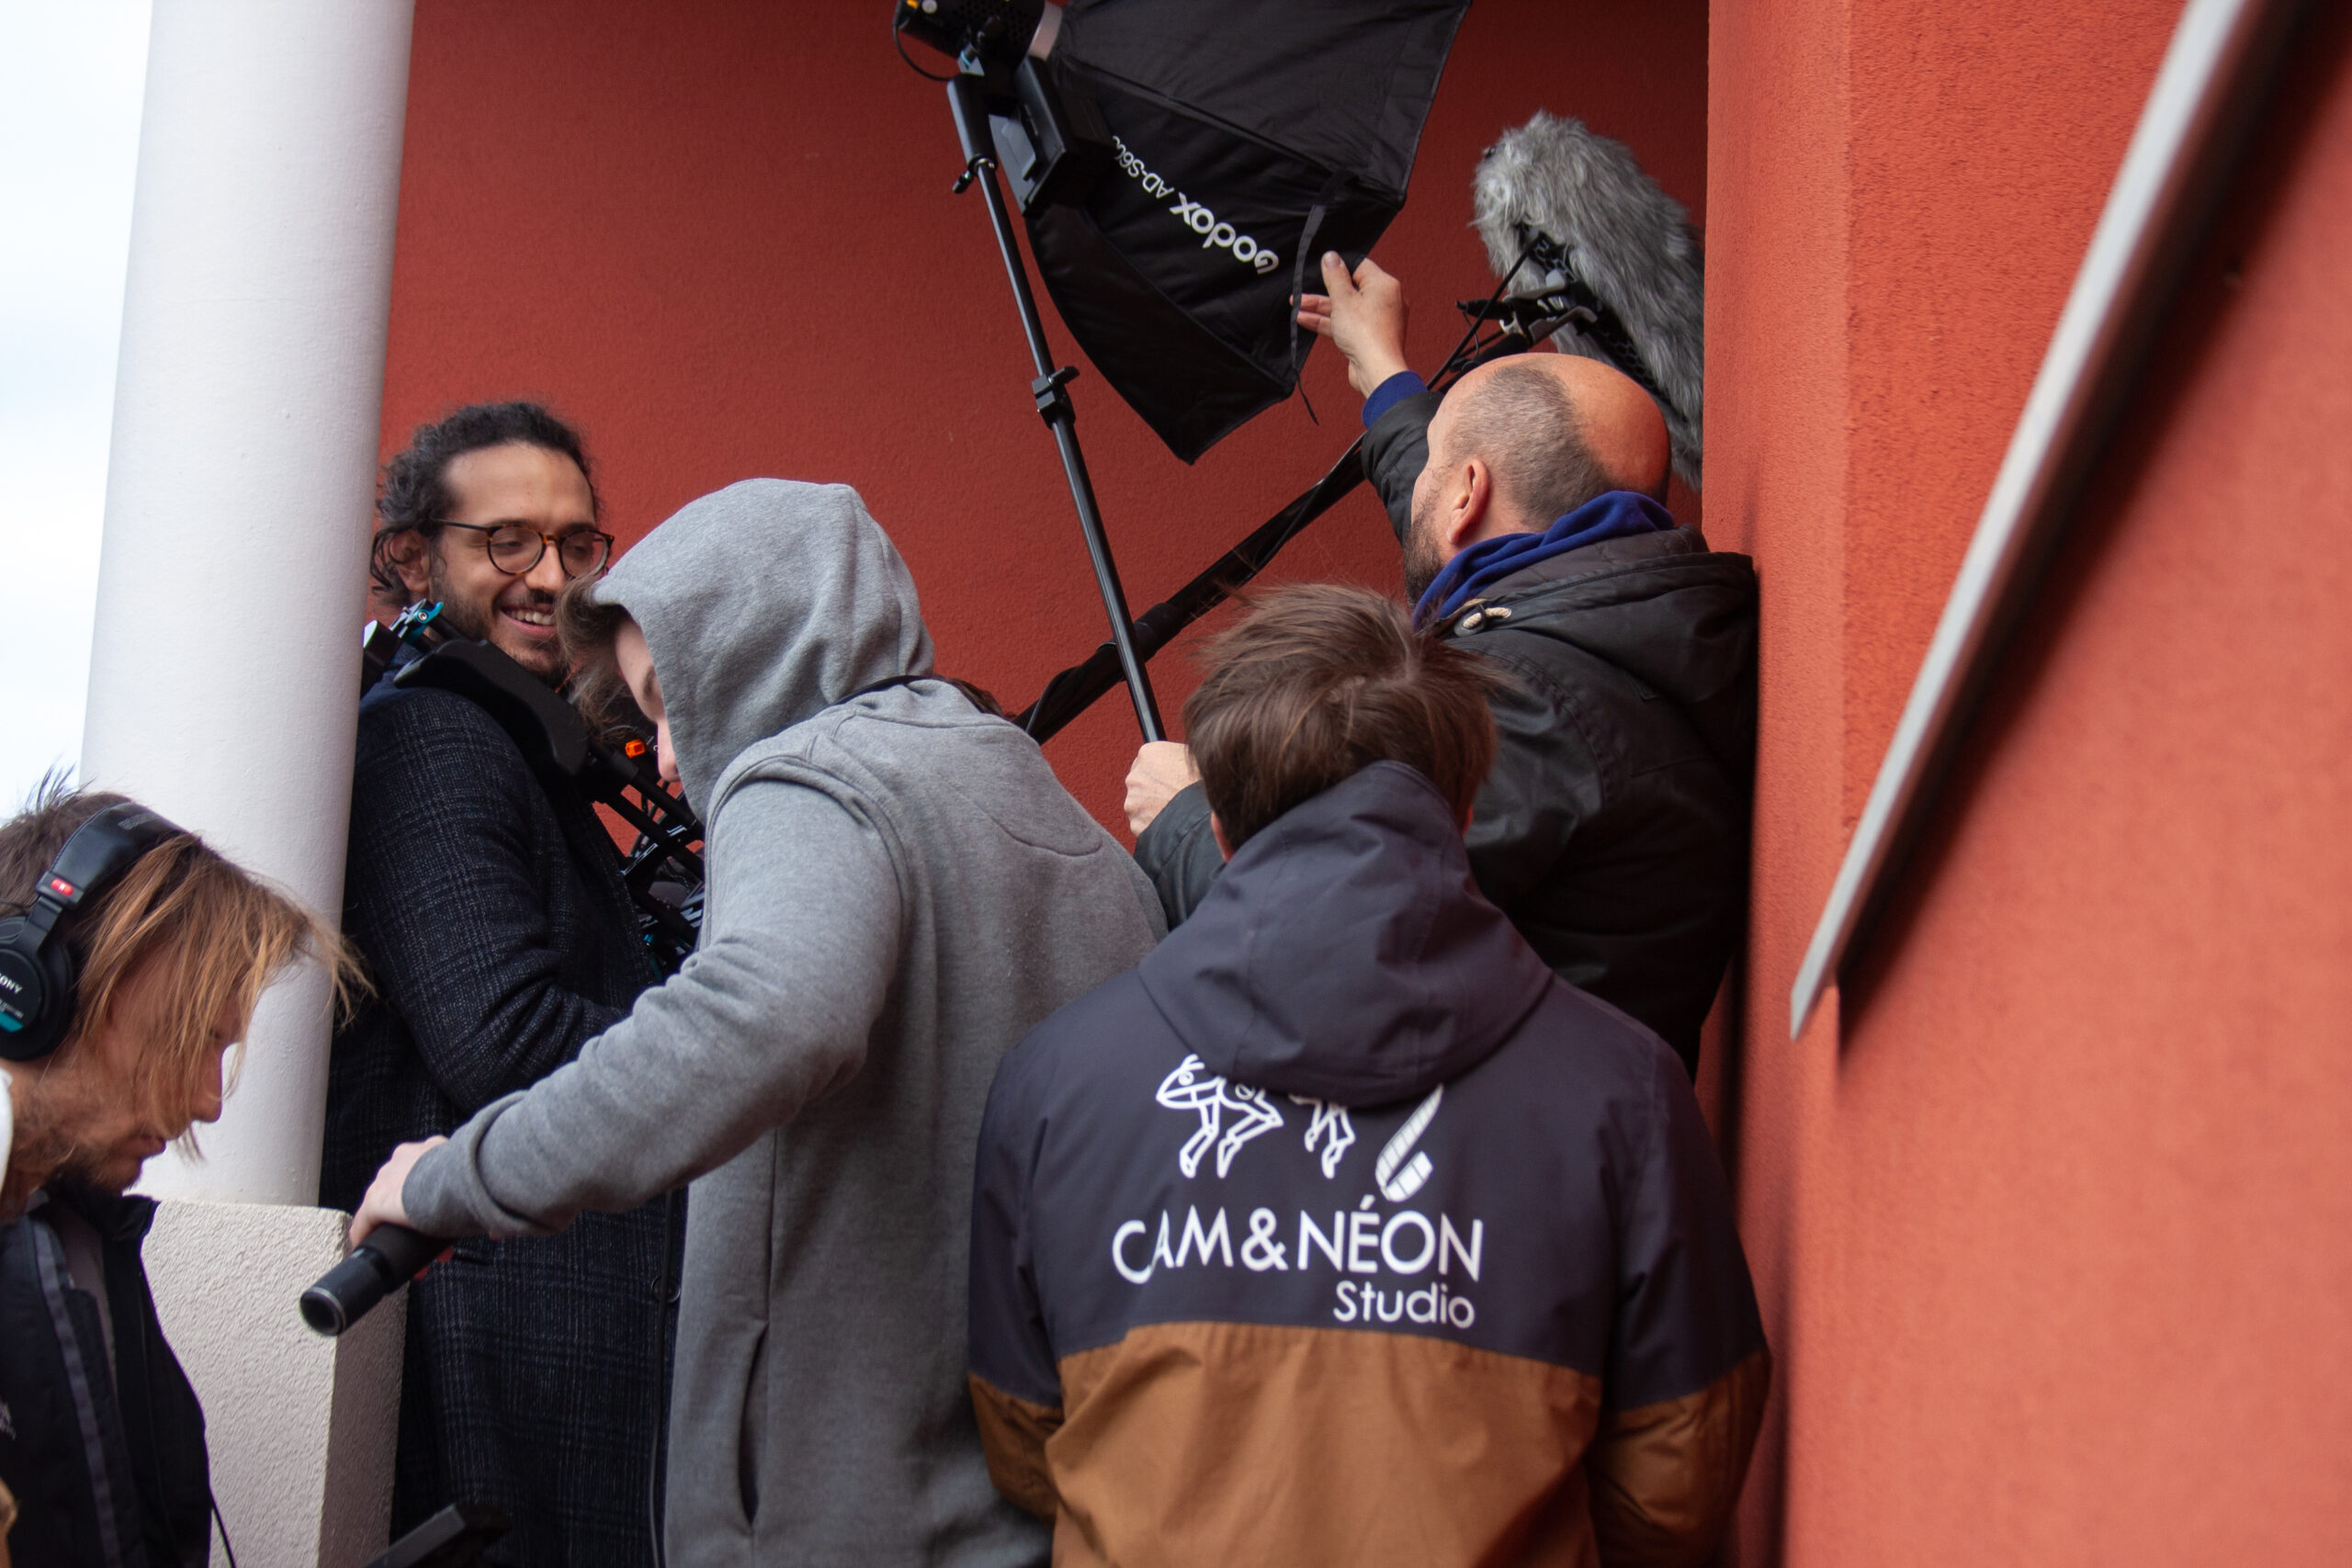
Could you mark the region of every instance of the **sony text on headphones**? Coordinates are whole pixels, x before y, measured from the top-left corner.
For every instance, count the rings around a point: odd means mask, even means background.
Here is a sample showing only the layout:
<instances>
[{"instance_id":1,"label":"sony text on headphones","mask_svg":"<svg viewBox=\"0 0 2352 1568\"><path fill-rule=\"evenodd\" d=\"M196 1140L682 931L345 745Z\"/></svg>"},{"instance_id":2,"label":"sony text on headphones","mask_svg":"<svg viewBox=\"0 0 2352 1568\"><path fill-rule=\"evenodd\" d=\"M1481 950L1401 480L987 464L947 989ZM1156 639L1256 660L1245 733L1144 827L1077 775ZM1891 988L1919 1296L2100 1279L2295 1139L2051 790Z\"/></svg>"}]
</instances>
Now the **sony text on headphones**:
<instances>
[{"instance_id":1,"label":"sony text on headphones","mask_svg":"<svg viewBox=\"0 0 2352 1568\"><path fill-rule=\"evenodd\" d=\"M79 962L57 930L58 921L114 885L151 849L183 830L142 807L126 802L103 808L75 829L40 878L26 913L0 920L0 1059L24 1063L48 1055L64 1040L74 1018Z\"/></svg>"}]
</instances>

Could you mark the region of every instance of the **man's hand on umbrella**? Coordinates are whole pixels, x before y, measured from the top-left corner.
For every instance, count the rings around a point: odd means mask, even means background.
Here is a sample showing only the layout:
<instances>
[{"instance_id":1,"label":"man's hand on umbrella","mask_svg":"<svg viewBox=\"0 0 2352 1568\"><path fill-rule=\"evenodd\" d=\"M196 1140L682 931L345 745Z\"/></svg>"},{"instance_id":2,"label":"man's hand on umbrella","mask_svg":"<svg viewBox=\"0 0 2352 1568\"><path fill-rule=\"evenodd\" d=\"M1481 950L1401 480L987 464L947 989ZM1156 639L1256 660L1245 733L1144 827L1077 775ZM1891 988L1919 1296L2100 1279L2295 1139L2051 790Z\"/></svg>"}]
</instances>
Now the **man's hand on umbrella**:
<instances>
[{"instance_id":1,"label":"man's hand on umbrella","mask_svg":"<svg viewBox=\"0 0 2352 1568\"><path fill-rule=\"evenodd\" d=\"M1408 367L1404 352L1408 309L1400 282L1368 258L1351 276L1339 254L1327 252L1320 261L1327 294L1302 294L1298 324L1330 339L1348 361L1350 383L1360 396L1367 397L1385 380Z\"/></svg>"}]
</instances>

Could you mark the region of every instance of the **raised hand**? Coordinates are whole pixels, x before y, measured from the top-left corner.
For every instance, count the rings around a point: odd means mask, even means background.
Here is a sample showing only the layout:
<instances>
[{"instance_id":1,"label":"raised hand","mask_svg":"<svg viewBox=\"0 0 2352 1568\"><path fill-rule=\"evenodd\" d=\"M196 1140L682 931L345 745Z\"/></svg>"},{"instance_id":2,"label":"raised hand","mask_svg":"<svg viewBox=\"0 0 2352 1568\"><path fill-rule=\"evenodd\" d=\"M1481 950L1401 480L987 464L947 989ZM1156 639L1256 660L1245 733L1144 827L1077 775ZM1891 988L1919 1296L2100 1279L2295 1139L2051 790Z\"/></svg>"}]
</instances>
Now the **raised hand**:
<instances>
[{"instance_id":1,"label":"raised hand","mask_svg":"<svg viewBox=\"0 0 2352 1568\"><path fill-rule=\"evenodd\" d=\"M1298 324L1330 339L1348 362L1350 383L1360 396L1367 397L1387 378L1408 368L1404 354L1408 310L1400 282L1368 257L1351 276L1338 253L1326 253L1320 261L1327 294L1302 294Z\"/></svg>"}]
</instances>

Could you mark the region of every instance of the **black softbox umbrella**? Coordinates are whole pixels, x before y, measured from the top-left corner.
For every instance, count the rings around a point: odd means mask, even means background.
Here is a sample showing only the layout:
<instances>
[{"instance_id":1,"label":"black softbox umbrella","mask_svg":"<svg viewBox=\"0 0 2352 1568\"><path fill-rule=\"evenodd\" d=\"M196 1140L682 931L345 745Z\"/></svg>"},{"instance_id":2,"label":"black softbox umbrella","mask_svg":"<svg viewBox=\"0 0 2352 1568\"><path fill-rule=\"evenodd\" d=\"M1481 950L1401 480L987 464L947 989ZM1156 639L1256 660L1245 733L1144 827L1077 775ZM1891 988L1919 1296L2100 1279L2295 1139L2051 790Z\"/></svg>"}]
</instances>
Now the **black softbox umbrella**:
<instances>
[{"instance_id":1,"label":"black softbox umbrella","mask_svg":"<svg viewBox=\"0 0 2352 1568\"><path fill-rule=\"evenodd\" d=\"M1374 244L1402 205L1419 136L1466 0L1070 0L1048 62L1062 96L1090 101L1113 141L1114 162L1074 202L1042 202L1025 214L1031 247L1046 286L1066 323L1104 377L1182 460L1189 461L1293 389L1304 348L1289 303L1297 286L1319 289L1318 255L1330 249L1356 257Z\"/></svg>"}]
</instances>

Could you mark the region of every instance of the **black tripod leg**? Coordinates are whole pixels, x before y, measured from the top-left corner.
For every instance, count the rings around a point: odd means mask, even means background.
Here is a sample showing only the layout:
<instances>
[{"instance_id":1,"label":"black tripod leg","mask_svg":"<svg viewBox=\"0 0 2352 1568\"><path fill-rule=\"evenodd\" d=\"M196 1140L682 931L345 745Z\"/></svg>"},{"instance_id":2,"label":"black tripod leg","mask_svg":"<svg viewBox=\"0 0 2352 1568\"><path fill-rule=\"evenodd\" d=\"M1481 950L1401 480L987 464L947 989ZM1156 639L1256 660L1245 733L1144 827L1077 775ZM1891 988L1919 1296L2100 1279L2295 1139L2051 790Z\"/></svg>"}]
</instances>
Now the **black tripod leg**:
<instances>
[{"instance_id":1,"label":"black tripod leg","mask_svg":"<svg viewBox=\"0 0 2352 1568\"><path fill-rule=\"evenodd\" d=\"M1159 741L1165 735L1148 673L1136 648L1133 626L1075 430L1075 411L1066 389L1076 370L1053 367L1034 296L1013 235L1010 216L997 179L992 141L976 81L961 75L948 84L949 103L967 163L958 191L976 181L981 188L1037 374L1031 387L1040 413L1054 434L1111 627L1113 643L1146 741Z\"/></svg>"}]
</instances>

